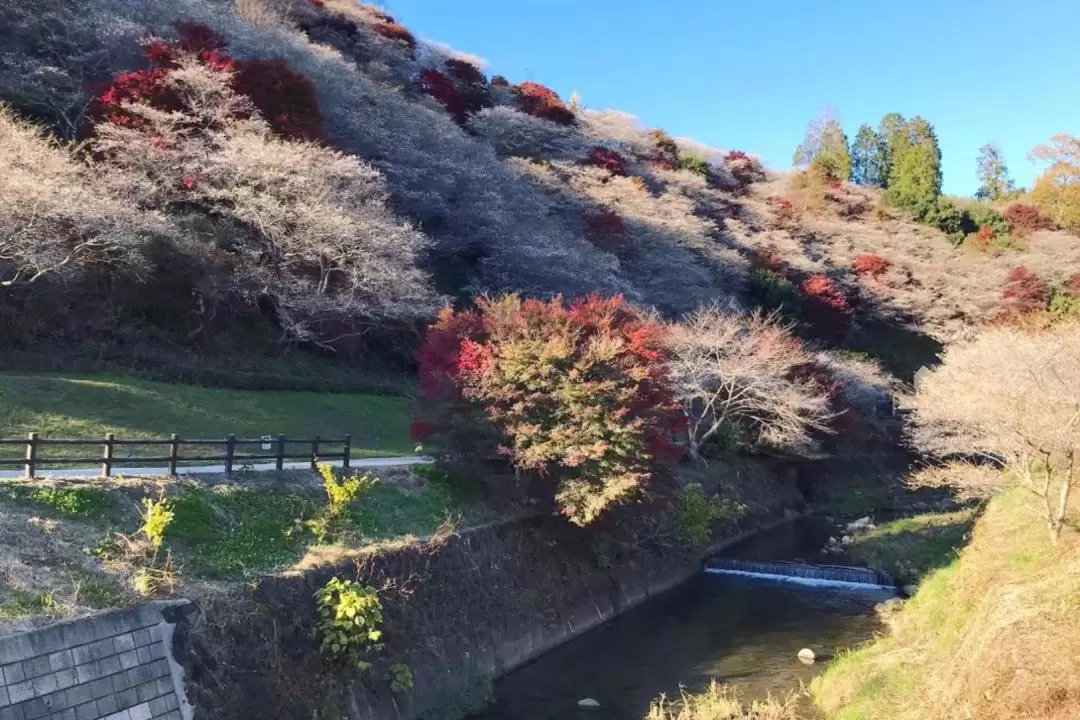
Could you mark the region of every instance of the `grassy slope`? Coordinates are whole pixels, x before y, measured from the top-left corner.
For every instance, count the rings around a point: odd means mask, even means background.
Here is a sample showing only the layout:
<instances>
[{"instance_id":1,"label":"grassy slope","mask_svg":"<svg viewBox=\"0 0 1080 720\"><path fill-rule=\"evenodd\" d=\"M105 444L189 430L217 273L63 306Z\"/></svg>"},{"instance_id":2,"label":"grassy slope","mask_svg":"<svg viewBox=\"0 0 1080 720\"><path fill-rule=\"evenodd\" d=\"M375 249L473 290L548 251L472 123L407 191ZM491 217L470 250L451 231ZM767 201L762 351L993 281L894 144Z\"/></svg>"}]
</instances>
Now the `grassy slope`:
<instances>
[{"instance_id":1,"label":"grassy slope","mask_svg":"<svg viewBox=\"0 0 1080 720\"><path fill-rule=\"evenodd\" d=\"M918 515L883 524L862 535L857 535L845 549L855 564L869 566L886 572L902 584L914 583L936 569L947 565L955 559L957 553L963 546L975 520L975 512L970 509L956 512Z\"/></svg>"},{"instance_id":2,"label":"grassy slope","mask_svg":"<svg viewBox=\"0 0 1080 720\"><path fill-rule=\"evenodd\" d=\"M926 577L917 594L893 620L893 633L836 660L812 686L816 703L829 719L841 720L935 720L1035 718L1057 720L1080 717L1080 676L1074 671L1076 655L1080 652L1080 623L1075 622L1080 605L1080 535L1068 530L1056 547L1049 543L1045 527L1023 495L1008 495L994 500L976 523L971 542L954 561Z\"/></svg>"},{"instance_id":3,"label":"grassy slope","mask_svg":"<svg viewBox=\"0 0 1080 720\"><path fill-rule=\"evenodd\" d=\"M415 449L408 435L408 399L401 396L287 391L244 391L168 384L111 375L41 375L0 373L0 437L23 438L30 431L38 431L42 437L101 438L110 431L120 438L163 438L174 432L188 438L217 438L232 433L240 437L258 437L267 434L340 436L351 431L358 454L405 454ZM49 453L64 452L94 455L98 451L84 448L50 448ZM22 447L1 447L0 455L21 456Z\"/></svg>"},{"instance_id":4,"label":"grassy slope","mask_svg":"<svg viewBox=\"0 0 1080 720\"><path fill-rule=\"evenodd\" d=\"M141 564L124 552L129 540L139 538L141 500L165 492L172 502L175 515L164 537L185 596L199 596L199 587L211 581L231 583L282 570L311 567L339 560L381 543L431 535L446 521L474 525L496 517L482 506L477 495L432 467L373 472L382 481L349 508L333 542L321 541L309 525L327 504L319 482L306 473L294 473L292 482L239 478L245 485L209 487L200 484L171 482L161 485L130 480L59 483L12 481L0 483L0 635L4 624L44 616L59 618L82 615L94 609L126 605L138 600L129 583Z\"/></svg>"}]
</instances>

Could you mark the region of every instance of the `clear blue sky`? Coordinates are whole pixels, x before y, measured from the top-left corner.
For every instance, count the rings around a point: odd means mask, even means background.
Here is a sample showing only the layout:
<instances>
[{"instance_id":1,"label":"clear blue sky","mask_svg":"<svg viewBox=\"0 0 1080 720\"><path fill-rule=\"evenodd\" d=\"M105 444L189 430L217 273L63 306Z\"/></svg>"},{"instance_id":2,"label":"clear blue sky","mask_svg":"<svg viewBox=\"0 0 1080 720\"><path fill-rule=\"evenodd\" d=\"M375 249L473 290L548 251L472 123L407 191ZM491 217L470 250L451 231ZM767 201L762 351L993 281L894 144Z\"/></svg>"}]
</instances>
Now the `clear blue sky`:
<instances>
[{"instance_id":1,"label":"clear blue sky","mask_svg":"<svg viewBox=\"0 0 1080 720\"><path fill-rule=\"evenodd\" d=\"M935 126L942 144L945 192L970 195L976 189L975 162L978 147L989 141L999 142L1016 182L1030 186L1037 170L1025 157L1031 147L1060 132L1080 133L1080 0L822 0L384 0L384 7L418 35L486 58L491 74L503 74L513 82L540 81L566 97L576 89L587 107L619 109L637 115L644 123L726 149L742 149L762 157L771 168L786 169L808 120L826 105L834 107L850 138L864 121L875 126L884 113L921 114Z\"/></svg>"}]
</instances>

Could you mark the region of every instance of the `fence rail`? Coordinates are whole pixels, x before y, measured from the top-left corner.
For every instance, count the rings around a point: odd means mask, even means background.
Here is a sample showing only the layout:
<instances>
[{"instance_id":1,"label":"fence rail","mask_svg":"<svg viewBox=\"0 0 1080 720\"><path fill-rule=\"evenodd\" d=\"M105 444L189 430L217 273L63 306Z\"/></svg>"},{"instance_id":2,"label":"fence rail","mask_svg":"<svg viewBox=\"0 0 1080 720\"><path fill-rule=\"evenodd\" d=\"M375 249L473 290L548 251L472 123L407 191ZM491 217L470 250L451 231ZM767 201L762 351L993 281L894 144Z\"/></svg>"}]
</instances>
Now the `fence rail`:
<instances>
[{"instance_id":1,"label":"fence rail","mask_svg":"<svg viewBox=\"0 0 1080 720\"><path fill-rule=\"evenodd\" d=\"M26 439L0 439L0 446L22 446L26 450L23 458L0 458L0 466L23 466L25 478L34 478L40 465L62 465L100 464L102 477L110 477L118 464L135 462L144 463L168 463L169 475L176 475L179 463L224 462L225 474L231 474L239 463L259 460L275 462L276 469L282 470L286 461L307 460L315 470L319 461L340 460L344 469L351 467L352 436L348 434L340 438L293 438L282 435L253 439L241 439L232 434L220 439L183 439L174 433L167 439L117 439L111 432L102 439L53 439L39 437L38 433L32 431ZM51 446L76 446L101 447L101 454L95 457L48 456L40 451ZM117 446L156 446L168 448L168 455L117 458L114 451ZM224 448L223 454L189 455L180 453L181 447L198 447L215 446ZM263 449L267 442L273 446L274 453L237 453L237 447L256 445ZM288 445L303 445L304 452L287 452ZM342 446L341 452L322 452L326 446Z\"/></svg>"}]
</instances>

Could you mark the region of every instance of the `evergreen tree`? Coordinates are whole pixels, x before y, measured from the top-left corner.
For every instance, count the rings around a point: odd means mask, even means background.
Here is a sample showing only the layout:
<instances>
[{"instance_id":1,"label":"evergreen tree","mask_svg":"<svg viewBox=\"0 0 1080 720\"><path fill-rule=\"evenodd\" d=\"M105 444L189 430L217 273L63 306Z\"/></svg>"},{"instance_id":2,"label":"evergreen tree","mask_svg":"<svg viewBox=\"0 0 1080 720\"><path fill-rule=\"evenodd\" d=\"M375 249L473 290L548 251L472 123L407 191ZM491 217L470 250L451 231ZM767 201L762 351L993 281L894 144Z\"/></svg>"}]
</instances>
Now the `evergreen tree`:
<instances>
[{"instance_id":1,"label":"evergreen tree","mask_svg":"<svg viewBox=\"0 0 1080 720\"><path fill-rule=\"evenodd\" d=\"M885 146L883 174L886 188L891 174L892 159L896 146L902 143L908 132L908 122L901 114L893 112L884 116L880 122L877 133Z\"/></svg>"},{"instance_id":2,"label":"evergreen tree","mask_svg":"<svg viewBox=\"0 0 1080 720\"><path fill-rule=\"evenodd\" d=\"M852 160L848 145L848 138L830 110L825 110L808 124L803 140L796 150L793 160L794 166L802 168L814 167L822 170L827 177L846 181L851 179L852 167Z\"/></svg>"},{"instance_id":3,"label":"evergreen tree","mask_svg":"<svg viewBox=\"0 0 1080 720\"><path fill-rule=\"evenodd\" d=\"M914 117L906 127L906 132L896 130L889 139L891 163L888 189L885 196L886 200L895 206L911 211L919 221L924 219L935 210L942 183L940 147L932 125L921 117Z\"/></svg>"},{"instance_id":4,"label":"evergreen tree","mask_svg":"<svg viewBox=\"0 0 1080 720\"><path fill-rule=\"evenodd\" d=\"M978 176L981 184L976 193L976 197L983 200L998 200L1012 192L1016 188L1009 174L1003 155L999 146L990 142L980 148L978 154Z\"/></svg>"},{"instance_id":5,"label":"evergreen tree","mask_svg":"<svg viewBox=\"0 0 1080 720\"><path fill-rule=\"evenodd\" d=\"M851 149L852 164L853 168L852 179L856 184L873 187L884 188L887 184L887 147L883 137L876 132L868 124L863 124L859 129Z\"/></svg>"}]
</instances>

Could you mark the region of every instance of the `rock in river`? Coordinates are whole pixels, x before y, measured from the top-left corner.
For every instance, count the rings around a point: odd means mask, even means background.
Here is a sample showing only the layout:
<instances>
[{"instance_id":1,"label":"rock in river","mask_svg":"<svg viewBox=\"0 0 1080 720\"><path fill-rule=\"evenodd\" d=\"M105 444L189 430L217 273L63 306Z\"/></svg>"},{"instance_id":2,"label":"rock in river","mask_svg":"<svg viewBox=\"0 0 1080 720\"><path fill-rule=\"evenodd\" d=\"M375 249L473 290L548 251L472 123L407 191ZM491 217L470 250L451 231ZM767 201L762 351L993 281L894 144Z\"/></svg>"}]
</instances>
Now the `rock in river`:
<instances>
[{"instance_id":1,"label":"rock in river","mask_svg":"<svg viewBox=\"0 0 1080 720\"><path fill-rule=\"evenodd\" d=\"M804 648L799 651L797 656L800 661L807 665L815 663L816 655L810 648Z\"/></svg>"},{"instance_id":2,"label":"rock in river","mask_svg":"<svg viewBox=\"0 0 1080 720\"><path fill-rule=\"evenodd\" d=\"M596 700L592 698L584 698L579 700L577 704L579 708L592 709L598 709L601 707L600 703Z\"/></svg>"}]
</instances>

